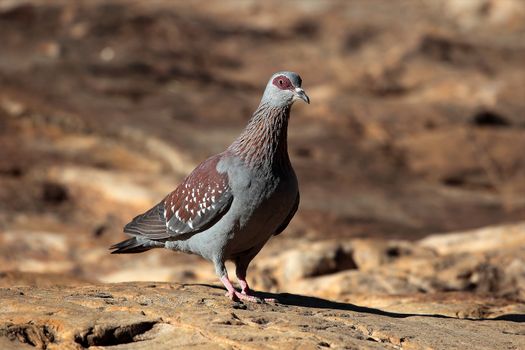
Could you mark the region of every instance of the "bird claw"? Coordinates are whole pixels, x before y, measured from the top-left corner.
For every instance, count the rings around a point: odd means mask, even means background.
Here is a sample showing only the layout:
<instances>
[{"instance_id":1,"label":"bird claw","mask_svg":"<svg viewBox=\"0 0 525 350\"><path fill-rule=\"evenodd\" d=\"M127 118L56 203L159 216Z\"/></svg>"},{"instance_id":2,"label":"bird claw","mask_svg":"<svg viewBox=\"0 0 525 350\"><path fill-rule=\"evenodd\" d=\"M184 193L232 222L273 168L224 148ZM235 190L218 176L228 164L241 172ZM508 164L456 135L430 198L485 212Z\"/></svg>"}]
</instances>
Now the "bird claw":
<instances>
[{"instance_id":1,"label":"bird claw","mask_svg":"<svg viewBox=\"0 0 525 350\"><path fill-rule=\"evenodd\" d=\"M234 292L227 292L226 295L228 297L233 301L246 301L253 302L258 304L267 303L276 303L277 301L276 299L272 298L260 298L249 294L245 292L232 291Z\"/></svg>"},{"instance_id":2,"label":"bird claw","mask_svg":"<svg viewBox=\"0 0 525 350\"><path fill-rule=\"evenodd\" d=\"M277 303L277 299L273 298L263 298L257 297L253 295L251 289L248 288L243 290L242 291L241 293L245 295L254 297L264 303Z\"/></svg>"},{"instance_id":3,"label":"bird claw","mask_svg":"<svg viewBox=\"0 0 525 350\"><path fill-rule=\"evenodd\" d=\"M262 299L258 298L254 296L248 295L235 291L231 292L227 292L226 295L228 297L233 301L246 301L258 303L262 303Z\"/></svg>"},{"instance_id":4,"label":"bird claw","mask_svg":"<svg viewBox=\"0 0 525 350\"><path fill-rule=\"evenodd\" d=\"M274 304L278 303L278 300L274 298L262 298L263 302L266 303L270 303Z\"/></svg>"}]
</instances>

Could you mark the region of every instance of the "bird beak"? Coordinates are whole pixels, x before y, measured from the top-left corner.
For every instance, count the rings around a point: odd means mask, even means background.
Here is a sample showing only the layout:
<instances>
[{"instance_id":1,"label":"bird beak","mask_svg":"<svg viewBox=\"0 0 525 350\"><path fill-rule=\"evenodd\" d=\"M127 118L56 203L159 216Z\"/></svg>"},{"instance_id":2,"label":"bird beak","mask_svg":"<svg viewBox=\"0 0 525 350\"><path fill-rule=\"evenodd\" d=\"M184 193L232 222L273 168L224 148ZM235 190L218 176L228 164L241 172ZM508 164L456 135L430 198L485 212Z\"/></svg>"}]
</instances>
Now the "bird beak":
<instances>
[{"instance_id":1,"label":"bird beak","mask_svg":"<svg viewBox=\"0 0 525 350\"><path fill-rule=\"evenodd\" d=\"M310 104L310 100L308 96L306 95L305 91L301 88L295 88L295 95L297 99L300 99L304 101L308 104Z\"/></svg>"}]
</instances>

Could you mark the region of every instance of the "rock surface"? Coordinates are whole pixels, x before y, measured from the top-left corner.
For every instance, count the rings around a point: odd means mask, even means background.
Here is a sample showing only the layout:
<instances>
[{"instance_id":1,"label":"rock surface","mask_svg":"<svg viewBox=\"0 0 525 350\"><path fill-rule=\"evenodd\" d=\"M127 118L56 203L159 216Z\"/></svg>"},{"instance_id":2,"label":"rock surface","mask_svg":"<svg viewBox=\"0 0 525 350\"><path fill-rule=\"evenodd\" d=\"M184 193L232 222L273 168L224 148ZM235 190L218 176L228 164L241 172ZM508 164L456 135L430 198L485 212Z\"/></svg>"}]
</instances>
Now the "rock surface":
<instances>
[{"instance_id":1,"label":"rock surface","mask_svg":"<svg viewBox=\"0 0 525 350\"><path fill-rule=\"evenodd\" d=\"M483 321L462 320L434 315L416 315L409 313L394 313L316 298L289 294L274 295L282 301L277 305L232 303L225 297L222 288L212 286L157 283L123 283L119 284L39 288L15 287L0 289L0 344L4 350L27 348L26 344L38 349L79 349L83 348L150 349L196 348L201 349L281 349L290 348L313 349L333 348L339 349L517 349L525 347L525 329L521 323L524 317L512 315Z\"/></svg>"},{"instance_id":2,"label":"rock surface","mask_svg":"<svg viewBox=\"0 0 525 350\"><path fill-rule=\"evenodd\" d=\"M188 281L184 284L157 282L102 284L62 272L50 273L0 272L0 343L3 349L20 348L22 342L43 349L118 346L122 348L245 348L249 349L294 347L325 348L484 349L519 349L525 347L525 284L523 240L525 236L523 223L463 232L430 236L420 241L378 240L321 241L285 247L274 243L257 258L250 274L254 287L275 292L264 296L277 298L281 303L274 305L232 303L224 295L224 291L218 286L210 264L200 260L178 266L165 266L159 257L163 252L149 254L150 259L141 260L125 259L135 263L120 268L120 272L104 276L105 257L100 253L101 260L69 263L102 268L99 278L132 280L142 277L152 280ZM41 239L34 244L47 251L60 246L55 239Z\"/></svg>"},{"instance_id":3,"label":"rock surface","mask_svg":"<svg viewBox=\"0 0 525 350\"><path fill-rule=\"evenodd\" d=\"M477 295L471 297L488 296L502 298L515 305L525 302L525 243L525 224L518 224L490 227L470 231L432 235L418 241L363 239L337 240L297 243L283 249L282 245L271 244L254 263L255 285L261 289L285 290L289 292L314 295L340 300L353 299L356 295L371 296L385 296L388 300L394 295L402 295L401 299L406 299L407 295L413 294L417 299L430 301L432 293L457 292L469 292Z\"/></svg>"}]
</instances>

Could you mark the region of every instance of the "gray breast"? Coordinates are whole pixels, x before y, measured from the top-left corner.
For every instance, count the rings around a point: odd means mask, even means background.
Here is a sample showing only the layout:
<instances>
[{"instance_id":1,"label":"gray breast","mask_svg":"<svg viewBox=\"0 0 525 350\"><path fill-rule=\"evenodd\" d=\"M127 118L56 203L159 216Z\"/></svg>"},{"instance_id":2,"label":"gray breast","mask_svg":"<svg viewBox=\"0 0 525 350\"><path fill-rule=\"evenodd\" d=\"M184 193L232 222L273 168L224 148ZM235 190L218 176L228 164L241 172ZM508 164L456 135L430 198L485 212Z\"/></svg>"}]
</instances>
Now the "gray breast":
<instances>
[{"instance_id":1,"label":"gray breast","mask_svg":"<svg viewBox=\"0 0 525 350\"><path fill-rule=\"evenodd\" d=\"M231 210L236 214L236 224L230 235L226 249L229 254L235 254L266 242L275 232L287 217L294 205L298 190L297 181L293 170L278 174L265 172L255 169L244 168L241 172L238 167L231 175L231 185L233 189L234 197Z\"/></svg>"},{"instance_id":2,"label":"gray breast","mask_svg":"<svg viewBox=\"0 0 525 350\"><path fill-rule=\"evenodd\" d=\"M220 161L217 166L218 172L227 172L233 195L233 200L227 213L214 226L207 230L196 234L185 241L179 241L173 244L176 249L197 254L212 260L219 256L229 259L237 254L263 244L268 240L287 217L294 205L298 190L297 181L293 170L276 174L246 167L241 160L230 157Z\"/></svg>"}]
</instances>

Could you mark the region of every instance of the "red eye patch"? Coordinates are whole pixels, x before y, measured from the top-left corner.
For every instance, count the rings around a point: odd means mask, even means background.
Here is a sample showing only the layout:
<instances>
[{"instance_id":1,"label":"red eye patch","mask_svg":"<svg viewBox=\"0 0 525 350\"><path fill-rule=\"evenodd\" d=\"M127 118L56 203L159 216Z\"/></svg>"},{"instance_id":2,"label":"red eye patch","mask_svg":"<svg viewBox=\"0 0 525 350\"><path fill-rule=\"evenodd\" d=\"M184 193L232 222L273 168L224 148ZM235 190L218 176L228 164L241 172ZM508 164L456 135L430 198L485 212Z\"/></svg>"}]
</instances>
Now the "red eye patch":
<instances>
[{"instance_id":1,"label":"red eye patch","mask_svg":"<svg viewBox=\"0 0 525 350\"><path fill-rule=\"evenodd\" d=\"M283 90L288 90L293 88L293 86L289 79L286 77L282 75L280 75L273 79L272 83L280 89Z\"/></svg>"}]
</instances>

